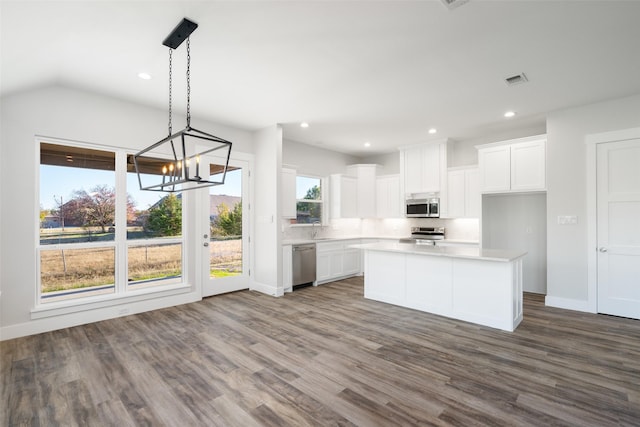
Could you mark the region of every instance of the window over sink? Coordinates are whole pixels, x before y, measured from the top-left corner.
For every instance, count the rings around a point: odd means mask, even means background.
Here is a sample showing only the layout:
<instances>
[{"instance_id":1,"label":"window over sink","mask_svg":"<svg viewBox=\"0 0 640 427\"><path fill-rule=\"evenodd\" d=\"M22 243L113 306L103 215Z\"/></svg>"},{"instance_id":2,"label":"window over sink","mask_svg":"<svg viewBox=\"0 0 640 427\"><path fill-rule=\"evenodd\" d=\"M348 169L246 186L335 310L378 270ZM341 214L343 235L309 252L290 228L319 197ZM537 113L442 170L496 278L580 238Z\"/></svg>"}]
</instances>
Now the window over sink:
<instances>
[{"instance_id":1,"label":"window over sink","mask_svg":"<svg viewBox=\"0 0 640 427\"><path fill-rule=\"evenodd\" d=\"M320 224L324 223L323 218L324 218L323 185L322 178L300 175L296 175L296 218L291 220L291 224L298 224L302 225L309 224Z\"/></svg>"}]
</instances>

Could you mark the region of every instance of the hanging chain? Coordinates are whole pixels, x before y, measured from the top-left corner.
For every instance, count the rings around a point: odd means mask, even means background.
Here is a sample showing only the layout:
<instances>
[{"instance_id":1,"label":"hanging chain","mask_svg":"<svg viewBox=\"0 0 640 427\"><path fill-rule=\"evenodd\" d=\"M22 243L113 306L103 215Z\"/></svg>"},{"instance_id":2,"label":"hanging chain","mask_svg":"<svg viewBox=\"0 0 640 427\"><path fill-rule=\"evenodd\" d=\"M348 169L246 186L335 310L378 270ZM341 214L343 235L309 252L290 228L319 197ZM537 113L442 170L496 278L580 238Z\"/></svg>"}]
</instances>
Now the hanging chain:
<instances>
[{"instance_id":1,"label":"hanging chain","mask_svg":"<svg viewBox=\"0 0 640 427\"><path fill-rule=\"evenodd\" d=\"M169 47L169 116L168 125L169 137L172 133L172 53L173 49Z\"/></svg>"},{"instance_id":2,"label":"hanging chain","mask_svg":"<svg viewBox=\"0 0 640 427\"><path fill-rule=\"evenodd\" d=\"M190 121L191 117L190 112L190 58L191 60L190 53L190 39L191 38L187 37L187 70L186 74L187 80L187 127L190 127Z\"/></svg>"}]
</instances>

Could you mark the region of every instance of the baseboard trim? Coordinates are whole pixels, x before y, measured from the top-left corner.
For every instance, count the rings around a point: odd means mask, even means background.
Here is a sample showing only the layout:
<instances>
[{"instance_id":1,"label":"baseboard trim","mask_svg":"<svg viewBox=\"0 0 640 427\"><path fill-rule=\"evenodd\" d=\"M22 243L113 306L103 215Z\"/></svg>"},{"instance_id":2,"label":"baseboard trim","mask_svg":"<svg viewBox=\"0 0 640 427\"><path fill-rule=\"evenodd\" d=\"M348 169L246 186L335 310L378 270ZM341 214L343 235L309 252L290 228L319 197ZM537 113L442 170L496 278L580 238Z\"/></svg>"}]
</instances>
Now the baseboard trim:
<instances>
[{"instance_id":1,"label":"baseboard trim","mask_svg":"<svg viewBox=\"0 0 640 427\"><path fill-rule=\"evenodd\" d=\"M270 285L265 284L260 282L253 281L250 286L250 290L260 292L272 296L276 297L280 297L284 295L284 289Z\"/></svg>"},{"instance_id":2,"label":"baseboard trim","mask_svg":"<svg viewBox=\"0 0 640 427\"><path fill-rule=\"evenodd\" d=\"M174 296L135 302L120 305L89 310L36 319L27 322L6 326L0 328L0 341L23 337L82 325L145 312L200 301L201 297L194 292Z\"/></svg>"},{"instance_id":3,"label":"baseboard trim","mask_svg":"<svg viewBox=\"0 0 640 427\"><path fill-rule=\"evenodd\" d=\"M558 297L551 296L547 295L545 298L545 305L552 307L578 311L591 313L595 313L590 306L589 301L585 300L580 300Z\"/></svg>"}]
</instances>

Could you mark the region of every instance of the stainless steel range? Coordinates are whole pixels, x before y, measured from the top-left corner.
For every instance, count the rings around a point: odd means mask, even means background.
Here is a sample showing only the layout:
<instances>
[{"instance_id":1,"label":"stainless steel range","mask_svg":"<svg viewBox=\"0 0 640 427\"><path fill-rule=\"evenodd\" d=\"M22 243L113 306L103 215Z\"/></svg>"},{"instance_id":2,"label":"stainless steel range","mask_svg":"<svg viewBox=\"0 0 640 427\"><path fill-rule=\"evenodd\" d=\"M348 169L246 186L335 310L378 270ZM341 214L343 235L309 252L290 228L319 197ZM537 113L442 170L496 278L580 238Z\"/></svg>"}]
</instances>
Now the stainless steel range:
<instances>
[{"instance_id":1,"label":"stainless steel range","mask_svg":"<svg viewBox=\"0 0 640 427\"><path fill-rule=\"evenodd\" d=\"M445 227L411 227L411 237L408 238L400 239L400 243L409 243L425 245L435 245L435 241L439 240L443 240L445 236Z\"/></svg>"}]
</instances>

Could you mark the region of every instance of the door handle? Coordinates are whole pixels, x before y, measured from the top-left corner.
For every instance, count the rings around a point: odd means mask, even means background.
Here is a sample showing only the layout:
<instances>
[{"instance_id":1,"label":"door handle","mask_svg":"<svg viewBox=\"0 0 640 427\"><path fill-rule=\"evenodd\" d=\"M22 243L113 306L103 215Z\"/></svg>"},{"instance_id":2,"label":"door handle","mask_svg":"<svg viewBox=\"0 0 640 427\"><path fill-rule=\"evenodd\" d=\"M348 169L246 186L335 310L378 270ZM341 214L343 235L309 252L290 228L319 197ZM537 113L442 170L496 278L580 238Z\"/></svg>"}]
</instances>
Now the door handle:
<instances>
[{"instance_id":1,"label":"door handle","mask_svg":"<svg viewBox=\"0 0 640 427\"><path fill-rule=\"evenodd\" d=\"M210 243L207 242L203 243L204 248L205 247L208 247L210 245L208 244Z\"/></svg>"},{"instance_id":2,"label":"door handle","mask_svg":"<svg viewBox=\"0 0 640 427\"><path fill-rule=\"evenodd\" d=\"M605 247L600 247L599 250L599 252L604 253L608 252L607 251L607 248Z\"/></svg>"}]
</instances>

